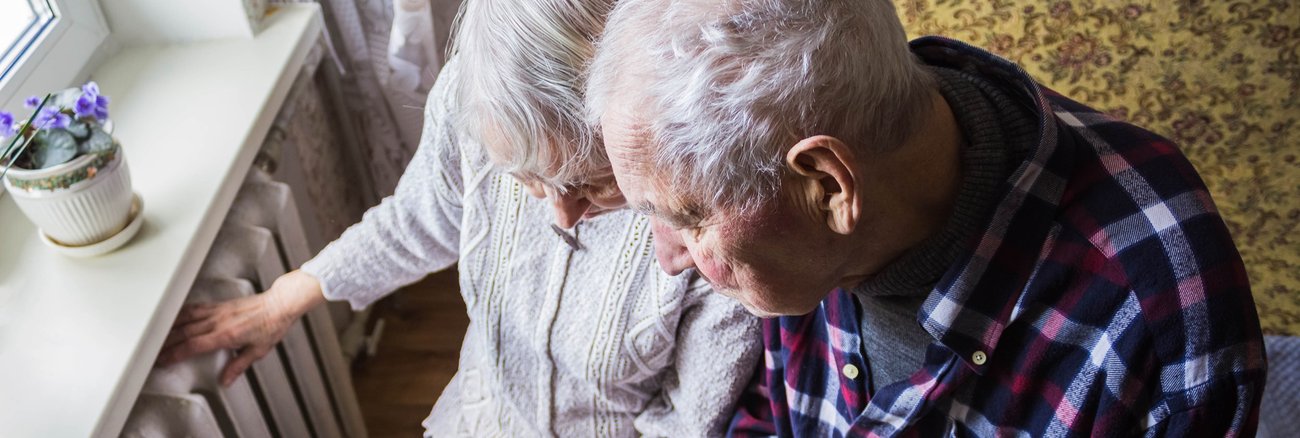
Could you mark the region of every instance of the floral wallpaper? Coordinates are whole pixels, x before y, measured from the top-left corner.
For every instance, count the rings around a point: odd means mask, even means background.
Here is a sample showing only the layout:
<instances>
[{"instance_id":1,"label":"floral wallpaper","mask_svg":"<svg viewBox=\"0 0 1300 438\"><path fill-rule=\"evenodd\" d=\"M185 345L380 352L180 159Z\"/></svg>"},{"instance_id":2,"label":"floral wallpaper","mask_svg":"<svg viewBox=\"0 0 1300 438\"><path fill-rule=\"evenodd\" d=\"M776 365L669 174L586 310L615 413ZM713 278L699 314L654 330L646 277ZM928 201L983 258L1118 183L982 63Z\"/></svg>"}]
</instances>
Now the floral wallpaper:
<instances>
[{"instance_id":1,"label":"floral wallpaper","mask_svg":"<svg viewBox=\"0 0 1300 438\"><path fill-rule=\"evenodd\" d=\"M1300 20L1300 3L1293 0L1236 1L1175 0L1091 1L977 0L894 0L910 36L941 35L956 38L987 49L1022 65L1034 78L1067 95L1175 140L1205 179L1245 261L1265 333L1300 335Z\"/></svg>"}]
</instances>

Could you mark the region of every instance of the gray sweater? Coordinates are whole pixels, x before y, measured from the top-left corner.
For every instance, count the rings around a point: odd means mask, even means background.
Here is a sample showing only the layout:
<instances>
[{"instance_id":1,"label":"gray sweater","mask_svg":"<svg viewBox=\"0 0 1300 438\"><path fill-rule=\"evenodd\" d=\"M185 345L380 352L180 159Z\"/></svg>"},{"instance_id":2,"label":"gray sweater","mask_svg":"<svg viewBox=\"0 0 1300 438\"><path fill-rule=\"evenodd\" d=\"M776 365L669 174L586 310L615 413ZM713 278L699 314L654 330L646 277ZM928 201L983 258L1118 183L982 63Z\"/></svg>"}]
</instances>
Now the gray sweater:
<instances>
[{"instance_id":1,"label":"gray sweater","mask_svg":"<svg viewBox=\"0 0 1300 438\"><path fill-rule=\"evenodd\" d=\"M451 88L457 76L454 59L443 70L428 99L422 140L396 191L302 268L321 280L327 299L346 300L359 309L401 286L459 262L460 287L470 318L457 372L424 423L427 436L716 436L722 433L761 353L758 322L736 303L711 291L696 275L666 276L654 260L648 220L629 211L613 212L582 222L574 231L583 248L575 251L551 230L552 213L546 201L532 198L514 178L493 170L480 146L458 139L451 125L456 106Z\"/></svg>"},{"instance_id":2,"label":"gray sweater","mask_svg":"<svg viewBox=\"0 0 1300 438\"><path fill-rule=\"evenodd\" d=\"M1004 92L974 75L945 68L934 67L930 70L937 76L941 93L952 109L966 144L961 153L961 181L952 214L941 231L907 252L874 277L853 289L862 309L861 325L864 354L868 362L870 381L868 387L875 391L884 386L906 379L921 368L927 346L934 341L917 320L919 310L936 284L965 248L968 241L977 234L996 203L999 185L1012 173L1012 164L1021 160L1024 154L1035 146L1036 118Z\"/></svg>"}]
</instances>

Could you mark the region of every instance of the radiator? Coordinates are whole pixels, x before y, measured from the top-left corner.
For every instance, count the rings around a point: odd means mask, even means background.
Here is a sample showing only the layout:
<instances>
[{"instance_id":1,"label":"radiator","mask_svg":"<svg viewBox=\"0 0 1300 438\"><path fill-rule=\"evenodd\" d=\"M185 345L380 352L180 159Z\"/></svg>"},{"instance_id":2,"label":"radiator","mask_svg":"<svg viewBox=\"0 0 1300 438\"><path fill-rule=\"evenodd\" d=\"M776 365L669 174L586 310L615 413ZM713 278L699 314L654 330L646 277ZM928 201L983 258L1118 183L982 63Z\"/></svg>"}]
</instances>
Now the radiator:
<instances>
[{"instance_id":1,"label":"radiator","mask_svg":"<svg viewBox=\"0 0 1300 438\"><path fill-rule=\"evenodd\" d=\"M321 305L293 324L281 343L225 389L217 383L221 368L234 357L234 352L219 351L151 372L122 431L122 436L180 436L365 438L367 434L351 380L348 362L340 345L340 328L356 323L331 316L330 309ZM303 93L303 84L313 80L323 52L318 48L310 55L253 168L249 170L189 293L187 303L225 301L265 291L277 277L303 264L315 251L307 233L313 224L299 213L300 193L272 177L286 126L294 122L294 95ZM343 319L356 319L342 311Z\"/></svg>"},{"instance_id":2,"label":"radiator","mask_svg":"<svg viewBox=\"0 0 1300 438\"><path fill-rule=\"evenodd\" d=\"M165 368L156 368L150 375L122 433L127 436L322 437L364 437L366 433L349 374L329 312L319 306L292 325L282 342L227 389L216 383L220 370L233 356L233 352L220 351ZM260 170L251 170L205 261L186 301L190 303L223 301L253 294L266 289L279 276L306 260L306 243L300 226L291 221L299 217L288 186L272 180Z\"/></svg>"}]
</instances>

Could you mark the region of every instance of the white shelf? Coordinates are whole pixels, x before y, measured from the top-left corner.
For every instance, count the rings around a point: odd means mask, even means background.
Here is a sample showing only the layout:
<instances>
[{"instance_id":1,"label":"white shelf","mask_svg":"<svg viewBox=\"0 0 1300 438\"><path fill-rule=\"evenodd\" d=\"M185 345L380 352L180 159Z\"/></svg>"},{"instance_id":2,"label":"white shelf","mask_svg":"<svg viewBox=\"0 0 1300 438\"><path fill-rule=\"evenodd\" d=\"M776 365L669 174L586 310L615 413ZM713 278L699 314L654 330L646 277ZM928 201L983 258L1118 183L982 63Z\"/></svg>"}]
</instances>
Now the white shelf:
<instances>
[{"instance_id":1,"label":"white shelf","mask_svg":"<svg viewBox=\"0 0 1300 438\"><path fill-rule=\"evenodd\" d=\"M120 250L97 258L75 259L59 255L41 243L34 228L7 196L0 200L0 436L117 436L243 177L321 28L319 7L314 4L285 5L267 19L264 30L255 38L124 49L91 75L113 100L110 109L131 170L134 188L145 200L145 222L139 234Z\"/></svg>"}]
</instances>

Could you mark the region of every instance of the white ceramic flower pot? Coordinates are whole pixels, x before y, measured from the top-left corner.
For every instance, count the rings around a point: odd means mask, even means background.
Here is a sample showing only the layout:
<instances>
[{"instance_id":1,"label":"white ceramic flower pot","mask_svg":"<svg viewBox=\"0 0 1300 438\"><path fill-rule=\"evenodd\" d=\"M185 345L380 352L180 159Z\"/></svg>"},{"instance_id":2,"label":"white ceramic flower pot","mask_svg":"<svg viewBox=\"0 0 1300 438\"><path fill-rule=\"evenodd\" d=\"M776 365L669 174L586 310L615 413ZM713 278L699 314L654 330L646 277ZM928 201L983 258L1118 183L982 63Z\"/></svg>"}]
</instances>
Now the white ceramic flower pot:
<instances>
[{"instance_id":1,"label":"white ceramic flower pot","mask_svg":"<svg viewBox=\"0 0 1300 438\"><path fill-rule=\"evenodd\" d=\"M123 230L128 224L133 195L129 170L121 146L107 153L85 155L63 164L46 169L30 170L11 168L4 179L5 188L25 215L50 239L60 244L72 247L88 245L103 241Z\"/></svg>"}]
</instances>

